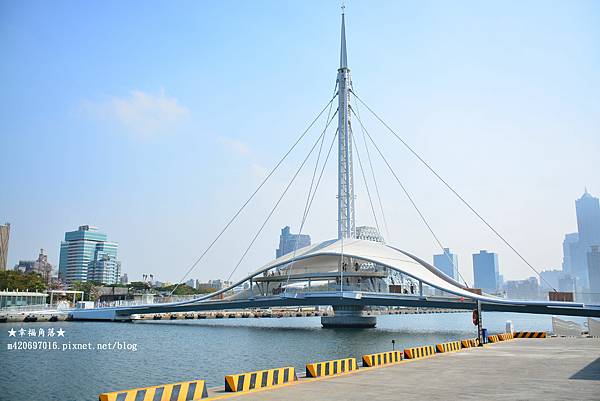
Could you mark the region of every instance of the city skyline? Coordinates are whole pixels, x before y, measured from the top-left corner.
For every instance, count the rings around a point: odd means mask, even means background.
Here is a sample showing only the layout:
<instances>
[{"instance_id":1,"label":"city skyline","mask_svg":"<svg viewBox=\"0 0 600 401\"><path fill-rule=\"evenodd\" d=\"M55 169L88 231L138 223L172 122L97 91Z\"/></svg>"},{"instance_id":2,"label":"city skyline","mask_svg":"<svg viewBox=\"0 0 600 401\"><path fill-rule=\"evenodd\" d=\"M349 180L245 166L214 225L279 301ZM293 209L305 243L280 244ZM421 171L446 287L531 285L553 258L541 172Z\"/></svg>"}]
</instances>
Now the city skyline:
<instances>
[{"instance_id":1,"label":"city skyline","mask_svg":"<svg viewBox=\"0 0 600 401\"><path fill-rule=\"evenodd\" d=\"M141 21L128 28L142 43L129 57L129 41L110 50L120 61L107 60L86 75L61 75L56 64L49 63L52 73L38 72L31 77L34 84L23 97L16 91L26 76L11 62L1 69L15 78L2 96L4 125L2 140L7 142L10 155L3 160L2 176L12 197L0 200L0 208L12 224L8 267L40 246L48 250L50 259L56 266L59 237L69 227L93 222L122 242L121 258L132 278L146 272L172 272L171 281L178 281L209 240L321 104L314 100L328 98L322 87L333 85L335 39L320 41L317 37L336 38L330 20L338 12L336 3L321 8L295 4L293 14L267 3L264 7L194 6L193 18L180 15L185 24L158 43L158 50L147 47L156 40ZM598 52L588 41L599 29L587 24L585 5L564 10L544 11L541 21L554 20L553 34L540 22L512 16L502 9L496 18L489 17L496 11L490 4L471 11L462 6L432 10L422 6L384 3L378 12L358 3L349 5L350 22L347 28L356 90L378 107L443 174L542 271L560 266L562 235L575 227L570 200L585 185L596 183L590 155L598 154L597 119L592 117L597 104L590 102L598 77L591 72L598 64ZM505 278L526 278L533 273L447 196L436 183L422 174L408 154L398 158L409 187L414 190L444 243L464 259L478 249L489 249L502 255ZM385 241L423 256L440 252L405 201L391 207L393 199L403 199L396 189L387 193L390 232ZM249 272L271 258L274 238L282 225L300 226L301 202L293 200L276 217L241 270ZM335 184L317 199L323 205L304 230L320 240L335 237ZM495 40L493 48L465 73L460 70L470 54L484 43L470 37L465 48L458 44L479 13L491 19L487 37ZM574 40L576 51L569 60L556 60L552 52L535 61L529 58L506 60L493 52L505 47L522 56L526 49L519 41L575 52L570 43L560 41L560 33ZM13 108L34 97L33 88L51 86L54 76L67 89L57 103L39 104L32 123ZM195 277L226 277L236 261L228 259L224 243L194 273ZM85 172L64 175L81 147L104 150L100 155L87 154L89 165L101 166L103 174L91 186ZM16 156L37 141L55 155L55 166L21 165L15 172ZM9 56L20 46L48 62L52 56L27 39L17 39L18 27L9 26L10 41L0 41ZM98 32L124 33L125 25L105 26L102 18L92 22L83 34L92 49L103 48ZM75 38L63 46L49 36L46 43L76 64L78 50L84 62L94 58ZM49 8L39 7L30 17L21 16L22 30L37 22L35 32L44 33L43 13L62 19ZM275 104L288 70L301 77L305 85ZM372 225L364 191L357 179L357 225ZM195 97L183 84L209 81L223 88L221 93L209 85L210 98ZM178 52L184 62L140 66L139 59L153 60L158 53ZM261 216L249 216L227 238L248 238ZM203 34L218 35L226 47L196 47L190 37ZM219 74L215 66L235 65L242 60L247 79L229 83L230 68ZM254 58L233 39L242 32L263 57ZM430 65L434 52L446 47L444 73ZM36 180L48 199L27 197L26 184ZM272 188L255 205L259 211L266 211L279 188ZM501 23L510 22L514 35L493 36ZM231 112L249 124L242 130L224 118ZM563 99L560 104L538 97L542 88ZM254 104L235 105L232 98L252 94ZM450 24L443 11L468 24L466 29ZM374 20L390 22L400 16L405 26L375 25ZM111 5L127 16L138 10L134 6ZM471 266L465 263L459 272L472 283ZM268 23L256 28L243 21L246 16ZM233 32L224 32L225 15L236 23ZM234 243L230 254L240 254L247 240ZM284 24L287 29L281 38L266 40ZM524 16L537 15L535 6L523 6ZM567 13L578 13L577 27L567 19ZM206 173L219 163L219 179ZM535 107L523 100L522 95L537 98ZM216 18L201 29L192 23ZM490 84L495 89L493 97L483 94ZM449 40L440 37L445 28L452 31ZM95 205L92 214L80 205L87 203ZM311 33L302 21L308 18L313 22ZM103 77L98 86L89 84L93 77ZM299 61L293 54L320 61ZM238 49L234 59L224 50ZM164 244L165 251L146 253ZM400 149L398 143L388 142L389 148ZM462 218L468 222L456 232ZM547 88L549 78L559 81ZM159 121L148 117L158 111ZM563 73L578 70L577 77ZM518 86L521 96L510 93ZM77 6L67 12L83 12ZM444 126L433 123L441 117ZM580 121L574 129L571 118Z\"/></svg>"}]
</instances>

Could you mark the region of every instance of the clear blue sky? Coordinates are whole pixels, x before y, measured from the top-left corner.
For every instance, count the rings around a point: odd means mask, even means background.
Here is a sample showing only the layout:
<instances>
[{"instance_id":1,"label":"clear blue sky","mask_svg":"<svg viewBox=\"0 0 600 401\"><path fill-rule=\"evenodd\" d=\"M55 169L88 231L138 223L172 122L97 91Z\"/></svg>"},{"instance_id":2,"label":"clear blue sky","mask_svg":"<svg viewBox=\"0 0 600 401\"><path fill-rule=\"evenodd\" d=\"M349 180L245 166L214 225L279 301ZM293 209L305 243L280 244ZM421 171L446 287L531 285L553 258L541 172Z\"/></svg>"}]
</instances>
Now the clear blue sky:
<instances>
[{"instance_id":1,"label":"clear blue sky","mask_svg":"<svg viewBox=\"0 0 600 401\"><path fill-rule=\"evenodd\" d=\"M55 265L63 233L83 224L97 225L120 244L120 258L131 279L140 279L142 273L153 273L158 279L176 281L332 94L339 54L339 1L180 1L176 2L108 1L7 1L0 3L0 152L0 220L12 222L9 264L35 257L39 248L46 248ZM575 230L574 203L586 184L592 193L600 196L600 2L591 1L377 1L347 1L348 56L356 91L403 136L539 268L560 267L562 235ZM460 271L471 280L471 253L484 249L498 251L504 278L523 278L532 274L363 110L364 121L385 150L445 245L458 252ZM316 134L316 130L269 186L191 276L202 280L227 276ZM380 161L375 164L382 187L391 243L430 259L437 247ZM297 231L311 168L306 169L236 274L237 278L273 258L280 227L290 224ZM305 230L316 242L336 236L335 166L331 164ZM356 170L359 224L373 224L359 174Z\"/></svg>"}]
</instances>

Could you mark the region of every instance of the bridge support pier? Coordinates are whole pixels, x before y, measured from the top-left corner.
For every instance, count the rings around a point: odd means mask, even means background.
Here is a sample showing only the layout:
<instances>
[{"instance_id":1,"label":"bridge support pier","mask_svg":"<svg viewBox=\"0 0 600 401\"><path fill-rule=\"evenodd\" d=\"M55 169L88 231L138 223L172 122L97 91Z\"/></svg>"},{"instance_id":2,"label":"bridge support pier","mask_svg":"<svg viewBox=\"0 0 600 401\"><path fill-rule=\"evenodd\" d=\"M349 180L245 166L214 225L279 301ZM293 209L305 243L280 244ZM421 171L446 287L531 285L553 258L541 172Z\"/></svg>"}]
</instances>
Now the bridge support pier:
<instances>
[{"instance_id":1,"label":"bridge support pier","mask_svg":"<svg viewBox=\"0 0 600 401\"><path fill-rule=\"evenodd\" d=\"M347 305L342 306L333 306L334 316L325 316L321 317L321 323L324 328L374 328L376 325L376 316L367 316L363 314L364 310L364 306Z\"/></svg>"}]
</instances>

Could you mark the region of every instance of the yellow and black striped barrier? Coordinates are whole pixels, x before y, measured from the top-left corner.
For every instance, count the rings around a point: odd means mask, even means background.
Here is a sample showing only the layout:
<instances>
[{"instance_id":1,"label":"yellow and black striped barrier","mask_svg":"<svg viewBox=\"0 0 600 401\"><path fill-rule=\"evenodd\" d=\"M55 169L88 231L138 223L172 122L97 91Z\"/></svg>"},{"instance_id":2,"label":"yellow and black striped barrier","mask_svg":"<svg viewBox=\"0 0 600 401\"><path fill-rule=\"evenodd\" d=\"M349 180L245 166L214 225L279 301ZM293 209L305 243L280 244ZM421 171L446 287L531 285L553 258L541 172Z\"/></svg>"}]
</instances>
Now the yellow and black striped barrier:
<instances>
[{"instance_id":1,"label":"yellow and black striped barrier","mask_svg":"<svg viewBox=\"0 0 600 401\"><path fill-rule=\"evenodd\" d=\"M496 343L500 341L498 335L489 335L487 339L489 343Z\"/></svg>"},{"instance_id":2,"label":"yellow and black striped barrier","mask_svg":"<svg viewBox=\"0 0 600 401\"><path fill-rule=\"evenodd\" d=\"M479 339L475 338L473 339L467 339L461 340L461 344L462 348L464 348L477 347L479 344Z\"/></svg>"},{"instance_id":3,"label":"yellow and black striped barrier","mask_svg":"<svg viewBox=\"0 0 600 401\"><path fill-rule=\"evenodd\" d=\"M270 369L225 376L225 390L228 392L234 392L245 391L262 388L275 386L294 381L297 381L297 376L294 367L285 367L283 368Z\"/></svg>"},{"instance_id":4,"label":"yellow and black striped barrier","mask_svg":"<svg viewBox=\"0 0 600 401\"><path fill-rule=\"evenodd\" d=\"M165 401L186 401L197 400L208 397L207 390L204 380L196 380L170 384L125 390L100 394L99 401L136 401L140 400Z\"/></svg>"},{"instance_id":5,"label":"yellow and black striped barrier","mask_svg":"<svg viewBox=\"0 0 600 401\"><path fill-rule=\"evenodd\" d=\"M501 333L503 334L498 334L498 337L500 341L505 341L513 339L514 337L513 333Z\"/></svg>"},{"instance_id":6,"label":"yellow and black striped barrier","mask_svg":"<svg viewBox=\"0 0 600 401\"><path fill-rule=\"evenodd\" d=\"M451 352L460 350L461 348L461 342L459 341L451 341L453 342L449 342L438 344L436 346L436 352L441 353Z\"/></svg>"},{"instance_id":7,"label":"yellow and black striped barrier","mask_svg":"<svg viewBox=\"0 0 600 401\"><path fill-rule=\"evenodd\" d=\"M547 337L547 333L545 332L515 332L514 334L514 338L545 338Z\"/></svg>"},{"instance_id":8,"label":"yellow and black striped barrier","mask_svg":"<svg viewBox=\"0 0 600 401\"><path fill-rule=\"evenodd\" d=\"M359 369L357 366L356 358L346 358L344 359L326 361L322 362L310 363L306 365L306 377L318 377L335 375Z\"/></svg>"},{"instance_id":9,"label":"yellow and black striped barrier","mask_svg":"<svg viewBox=\"0 0 600 401\"><path fill-rule=\"evenodd\" d=\"M391 351L387 352L379 353L374 354L362 355L362 363L363 367L370 367L399 362L402 360L402 351Z\"/></svg>"},{"instance_id":10,"label":"yellow and black striped barrier","mask_svg":"<svg viewBox=\"0 0 600 401\"><path fill-rule=\"evenodd\" d=\"M408 348L404 349L404 359L416 359L431 356L435 354L435 350L433 346L422 346L420 347L416 347Z\"/></svg>"}]
</instances>

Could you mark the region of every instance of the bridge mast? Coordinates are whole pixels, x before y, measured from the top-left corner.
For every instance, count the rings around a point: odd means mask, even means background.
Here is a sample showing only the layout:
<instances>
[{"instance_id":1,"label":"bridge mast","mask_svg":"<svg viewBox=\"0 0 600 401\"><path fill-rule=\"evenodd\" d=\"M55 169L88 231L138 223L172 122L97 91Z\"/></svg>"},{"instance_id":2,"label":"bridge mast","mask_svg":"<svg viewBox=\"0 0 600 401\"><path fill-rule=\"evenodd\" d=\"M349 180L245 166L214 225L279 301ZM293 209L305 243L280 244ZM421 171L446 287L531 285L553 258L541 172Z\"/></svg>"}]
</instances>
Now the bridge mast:
<instances>
[{"instance_id":1,"label":"bridge mast","mask_svg":"<svg viewBox=\"0 0 600 401\"><path fill-rule=\"evenodd\" d=\"M345 38L345 17L343 7L342 8L341 42L340 61L340 65L337 76L339 106L338 107L338 182L338 239L347 238L355 238L355 202L353 176L352 151L352 147L350 131L351 129L349 103L349 91L352 85L350 71L347 65L346 36Z\"/></svg>"}]
</instances>

